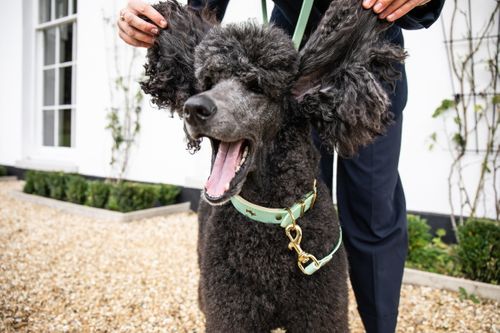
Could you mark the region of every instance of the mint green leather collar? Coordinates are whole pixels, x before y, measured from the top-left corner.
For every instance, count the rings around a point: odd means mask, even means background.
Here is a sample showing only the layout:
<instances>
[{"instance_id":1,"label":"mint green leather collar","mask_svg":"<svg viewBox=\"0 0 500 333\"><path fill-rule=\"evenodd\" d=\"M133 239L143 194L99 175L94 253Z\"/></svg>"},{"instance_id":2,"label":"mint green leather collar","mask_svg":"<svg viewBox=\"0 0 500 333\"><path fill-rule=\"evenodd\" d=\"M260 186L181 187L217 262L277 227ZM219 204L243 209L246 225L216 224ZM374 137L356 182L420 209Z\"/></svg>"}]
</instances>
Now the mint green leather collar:
<instances>
[{"instance_id":1,"label":"mint green leather collar","mask_svg":"<svg viewBox=\"0 0 500 333\"><path fill-rule=\"evenodd\" d=\"M237 211L249 218L255 221L270 224L279 224L283 229L293 224L295 226L296 220L303 216L307 211L313 207L317 196L316 181L314 184L314 190L306 194L303 199L293 205L292 207L283 209L277 208L269 208L257 205L250 202L238 195L232 197L231 202ZM338 242L332 251L325 257L320 260L315 260L305 267L299 262L299 266L304 273L308 275L311 275L331 260L339 248L342 242L342 228L339 226L340 233ZM298 244L300 249L300 239Z\"/></svg>"},{"instance_id":2,"label":"mint green leather collar","mask_svg":"<svg viewBox=\"0 0 500 333\"><path fill-rule=\"evenodd\" d=\"M242 214L253 220L264 223L273 224L278 224L283 228L285 228L293 222L287 210L288 209L268 208L251 203L240 196L236 195L231 198L231 201L234 207ZM290 208L294 219L298 219L313 206L316 198L316 190L310 192L301 200Z\"/></svg>"}]
</instances>

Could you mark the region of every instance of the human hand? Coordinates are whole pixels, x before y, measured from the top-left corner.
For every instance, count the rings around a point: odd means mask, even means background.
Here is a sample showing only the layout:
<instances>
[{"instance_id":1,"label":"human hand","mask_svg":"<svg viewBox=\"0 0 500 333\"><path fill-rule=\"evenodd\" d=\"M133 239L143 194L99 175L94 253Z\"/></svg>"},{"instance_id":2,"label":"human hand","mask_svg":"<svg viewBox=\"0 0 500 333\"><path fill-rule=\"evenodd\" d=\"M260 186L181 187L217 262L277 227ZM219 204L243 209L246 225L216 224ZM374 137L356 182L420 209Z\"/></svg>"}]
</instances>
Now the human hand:
<instances>
[{"instance_id":1,"label":"human hand","mask_svg":"<svg viewBox=\"0 0 500 333\"><path fill-rule=\"evenodd\" d=\"M159 32L158 27L166 28L167 23L164 17L156 11L153 7L142 0L129 0L126 8L122 8L117 24L119 28L119 37L128 44L133 46L150 48L153 45L155 36L157 36ZM154 24L147 22L138 15L149 18Z\"/></svg>"},{"instance_id":2,"label":"human hand","mask_svg":"<svg viewBox=\"0 0 500 333\"><path fill-rule=\"evenodd\" d=\"M392 22L400 18L409 12L416 7L424 5L432 0L363 0L363 6L366 10L372 8L374 12L378 15L380 19L387 19L387 21Z\"/></svg>"}]
</instances>

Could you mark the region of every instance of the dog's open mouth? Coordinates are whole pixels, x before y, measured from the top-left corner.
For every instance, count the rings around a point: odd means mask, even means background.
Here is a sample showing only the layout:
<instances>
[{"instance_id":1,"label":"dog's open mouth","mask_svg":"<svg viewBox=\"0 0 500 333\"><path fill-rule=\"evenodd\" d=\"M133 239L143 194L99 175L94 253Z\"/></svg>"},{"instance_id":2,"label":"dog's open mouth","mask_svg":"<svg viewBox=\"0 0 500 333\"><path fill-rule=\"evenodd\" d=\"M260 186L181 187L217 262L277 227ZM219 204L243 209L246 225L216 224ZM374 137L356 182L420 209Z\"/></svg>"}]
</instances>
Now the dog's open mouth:
<instances>
[{"instance_id":1,"label":"dog's open mouth","mask_svg":"<svg viewBox=\"0 0 500 333\"><path fill-rule=\"evenodd\" d=\"M241 188L240 184L245 180L251 160L252 148L249 140L243 139L232 142L225 142L211 138L213 154L212 163L212 170L205 186L205 196L208 201L214 204L223 203L238 192Z\"/></svg>"}]
</instances>

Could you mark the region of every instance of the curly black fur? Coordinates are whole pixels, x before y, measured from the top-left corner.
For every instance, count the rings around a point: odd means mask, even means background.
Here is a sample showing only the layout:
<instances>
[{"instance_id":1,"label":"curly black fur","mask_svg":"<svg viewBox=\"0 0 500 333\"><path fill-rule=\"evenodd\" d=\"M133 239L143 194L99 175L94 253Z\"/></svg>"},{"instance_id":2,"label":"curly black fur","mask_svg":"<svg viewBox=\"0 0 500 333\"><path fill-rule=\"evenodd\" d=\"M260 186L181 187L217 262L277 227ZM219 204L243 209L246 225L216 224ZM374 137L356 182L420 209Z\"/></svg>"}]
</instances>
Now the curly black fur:
<instances>
[{"instance_id":1,"label":"curly black fur","mask_svg":"<svg viewBox=\"0 0 500 333\"><path fill-rule=\"evenodd\" d=\"M160 3L152 6L168 20L168 27L161 30L154 45L148 51L147 56L148 62L144 65L146 78L141 84L143 91L152 96L152 102L160 107L169 108L172 112L176 111L182 116L183 105L186 100L197 92L194 74L194 50L211 27L217 23L213 15L205 11L201 12L195 11L174 1Z\"/></svg>"},{"instance_id":2,"label":"curly black fur","mask_svg":"<svg viewBox=\"0 0 500 333\"><path fill-rule=\"evenodd\" d=\"M246 86L249 90L263 94L273 99L278 99L289 92L298 70L299 61L298 52L294 49L291 41L282 30L267 26L263 26L250 22L239 24L230 24L224 27L217 27L211 30L196 49L195 64L197 78L199 82L201 91L209 90L215 83L224 79L235 78Z\"/></svg>"},{"instance_id":3,"label":"curly black fur","mask_svg":"<svg viewBox=\"0 0 500 333\"><path fill-rule=\"evenodd\" d=\"M386 91L382 88L380 80L394 86L394 81L400 78L400 73L395 70L394 63L403 61L406 55L403 50L382 39L383 32L390 25L381 21L369 10L363 9L356 0L337 0L327 11L317 30L308 41L301 53L300 76L294 89L303 110L317 128L325 145L332 151L336 148L339 154L345 156L353 156L359 147L371 142L379 135L383 134L386 126L391 122L392 114L387 111L390 105Z\"/></svg>"},{"instance_id":4,"label":"curly black fur","mask_svg":"<svg viewBox=\"0 0 500 333\"><path fill-rule=\"evenodd\" d=\"M245 139L252 142L251 164L244 179L230 190L257 204L269 207L289 207L311 190L313 179L319 179L319 155L311 141L311 126L315 126L325 144L343 155L353 155L359 147L368 143L383 133L391 119L388 96L379 81L391 82L399 77L392 64L403 61L405 55L402 50L383 41L381 37L387 27L372 12L363 10L359 0L333 0L320 25L300 53L296 51L288 37L277 28L249 23L219 27L203 16L170 0L156 6L167 18L170 28L162 32L154 47L148 51L147 78L142 88L152 95L154 103L181 113L184 101L195 94L213 100L218 110L198 121L184 117L184 127L194 151L198 146L197 141L202 137L210 137L215 150L214 140L229 142ZM347 309L347 263L344 248L339 249L332 261L312 276L305 276L296 266L293 254L287 250L288 240L281 228L251 221L228 204L213 206L203 200L199 210L198 250L200 271L199 298L201 308L206 315L206 332L265 332L278 327L285 327L288 333L301 332L348 332ZM326 186L320 182L316 206L297 221L304 231L303 248L321 258L329 253L340 235L338 221Z\"/></svg>"}]
</instances>

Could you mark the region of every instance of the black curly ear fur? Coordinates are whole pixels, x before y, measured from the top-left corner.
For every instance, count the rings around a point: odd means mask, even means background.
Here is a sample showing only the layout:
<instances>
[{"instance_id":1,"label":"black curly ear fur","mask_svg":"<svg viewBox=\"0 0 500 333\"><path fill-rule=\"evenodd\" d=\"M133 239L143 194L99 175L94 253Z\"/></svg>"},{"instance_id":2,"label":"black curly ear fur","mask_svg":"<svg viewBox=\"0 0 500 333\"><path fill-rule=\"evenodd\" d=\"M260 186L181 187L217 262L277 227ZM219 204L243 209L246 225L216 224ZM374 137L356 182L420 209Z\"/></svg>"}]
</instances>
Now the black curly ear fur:
<instances>
[{"instance_id":1,"label":"black curly ear fur","mask_svg":"<svg viewBox=\"0 0 500 333\"><path fill-rule=\"evenodd\" d=\"M394 64L403 62L406 56L402 49L382 39L383 33L390 25L379 20L372 11L363 9L358 0L338 0L332 2L316 31L312 35L300 53L301 57L298 79L294 87L293 92L297 99L301 110L311 121L318 131L323 143L331 150L336 149L341 156L353 156L360 147L368 144L385 131L385 127L391 123L392 115L389 111L390 103L386 90L381 86L381 80L394 87L395 82L401 75L395 68Z\"/></svg>"},{"instance_id":2,"label":"black curly ear fur","mask_svg":"<svg viewBox=\"0 0 500 333\"><path fill-rule=\"evenodd\" d=\"M217 24L215 17L207 9L200 12L180 4L174 0L165 1L152 6L164 16L169 26L161 31L154 44L147 52L147 62L144 67L146 78L141 84L143 91L152 96L152 102L163 109L169 107L172 112L176 111L181 115L184 102L191 96L197 93L195 84L194 67L194 54L195 48L212 26Z\"/></svg>"}]
</instances>

